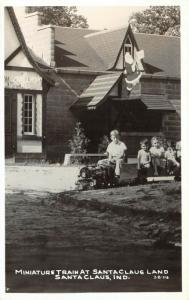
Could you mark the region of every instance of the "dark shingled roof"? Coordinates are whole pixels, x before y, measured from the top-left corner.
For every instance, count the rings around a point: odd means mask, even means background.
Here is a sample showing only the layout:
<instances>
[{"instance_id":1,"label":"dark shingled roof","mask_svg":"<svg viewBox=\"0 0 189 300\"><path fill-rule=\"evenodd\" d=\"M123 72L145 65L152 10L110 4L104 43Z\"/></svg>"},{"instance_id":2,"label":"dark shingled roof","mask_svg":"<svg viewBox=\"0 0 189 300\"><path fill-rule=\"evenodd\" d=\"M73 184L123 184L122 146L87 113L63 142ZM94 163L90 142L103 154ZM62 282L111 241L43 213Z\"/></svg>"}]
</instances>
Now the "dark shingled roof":
<instances>
[{"instance_id":1,"label":"dark shingled roof","mask_svg":"<svg viewBox=\"0 0 189 300\"><path fill-rule=\"evenodd\" d=\"M96 51L103 61L105 63L106 69L108 69L112 68L115 62L127 31L126 27L122 28L121 28L113 30L107 30L99 32L85 36L90 46Z\"/></svg>"},{"instance_id":2,"label":"dark shingled roof","mask_svg":"<svg viewBox=\"0 0 189 300\"><path fill-rule=\"evenodd\" d=\"M145 105L148 110L158 110L171 111L175 111L175 109L171 103L167 98L165 95L158 95L144 94L142 95L141 96L141 100Z\"/></svg>"},{"instance_id":3,"label":"dark shingled roof","mask_svg":"<svg viewBox=\"0 0 189 300\"><path fill-rule=\"evenodd\" d=\"M55 40L56 44L55 49L55 59L57 68L97 71L105 71L110 69L115 63L125 36L128 28L127 27L111 30L107 30L101 31L85 29L78 29L62 27L55 27ZM171 37L148 34L135 33L134 36L139 49L144 49L145 54L144 63L154 67L160 72L156 74L174 77L180 77L180 39L176 37Z\"/></svg>"},{"instance_id":4,"label":"dark shingled roof","mask_svg":"<svg viewBox=\"0 0 189 300\"><path fill-rule=\"evenodd\" d=\"M87 34L97 32L94 30L82 29L62 27L55 27L55 59L57 67L60 67L87 70L89 69L94 71L98 71L105 70L105 66L103 61L93 48L89 45L87 41L84 37Z\"/></svg>"},{"instance_id":5,"label":"dark shingled roof","mask_svg":"<svg viewBox=\"0 0 189 300\"><path fill-rule=\"evenodd\" d=\"M162 70L162 75L166 75L172 77L180 77L180 38L176 37L170 37L166 36L149 34L135 33L134 35L138 45L140 49L144 49L145 56L144 61L145 62Z\"/></svg>"}]
</instances>

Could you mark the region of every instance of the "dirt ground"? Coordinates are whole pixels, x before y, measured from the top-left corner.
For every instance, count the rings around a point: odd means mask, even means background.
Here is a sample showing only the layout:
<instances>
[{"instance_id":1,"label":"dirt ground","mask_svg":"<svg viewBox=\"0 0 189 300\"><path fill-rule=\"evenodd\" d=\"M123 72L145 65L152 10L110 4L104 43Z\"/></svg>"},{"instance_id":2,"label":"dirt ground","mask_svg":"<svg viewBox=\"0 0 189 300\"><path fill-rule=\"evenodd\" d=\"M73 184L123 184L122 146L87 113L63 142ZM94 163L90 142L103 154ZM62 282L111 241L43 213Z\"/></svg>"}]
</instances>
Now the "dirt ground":
<instances>
[{"instance_id":1,"label":"dirt ground","mask_svg":"<svg viewBox=\"0 0 189 300\"><path fill-rule=\"evenodd\" d=\"M83 292L94 291L98 292L119 291L179 291L181 287L181 185L177 182L164 183L100 190L78 192L74 191L54 194L30 191L21 191L6 194L6 284L7 292ZM34 270L70 269L74 270L83 268L91 269L95 268L106 269L129 268L134 269L168 269L170 278L162 278L156 279L152 276L132 277L130 281L116 280L112 281L100 280L81 281L75 280L55 280L50 277L23 276L15 275L15 269Z\"/></svg>"}]
</instances>

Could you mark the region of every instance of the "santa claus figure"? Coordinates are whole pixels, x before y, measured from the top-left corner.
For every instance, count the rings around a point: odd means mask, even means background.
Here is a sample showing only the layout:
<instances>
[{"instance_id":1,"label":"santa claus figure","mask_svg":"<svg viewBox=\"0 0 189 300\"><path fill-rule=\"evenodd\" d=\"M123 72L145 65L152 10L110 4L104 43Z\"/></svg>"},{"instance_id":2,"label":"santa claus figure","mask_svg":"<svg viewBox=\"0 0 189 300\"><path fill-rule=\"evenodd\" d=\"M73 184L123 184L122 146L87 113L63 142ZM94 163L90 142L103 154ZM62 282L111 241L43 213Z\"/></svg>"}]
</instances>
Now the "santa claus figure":
<instances>
[{"instance_id":1,"label":"santa claus figure","mask_svg":"<svg viewBox=\"0 0 189 300\"><path fill-rule=\"evenodd\" d=\"M142 65L141 60L144 56L144 51L142 50L138 52L137 52L134 60L133 58L129 52L126 52L125 57L125 68L124 72L126 84L127 91L130 92L133 88L139 81L142 75L143 68Z\"/></svg>"}]
</instances>

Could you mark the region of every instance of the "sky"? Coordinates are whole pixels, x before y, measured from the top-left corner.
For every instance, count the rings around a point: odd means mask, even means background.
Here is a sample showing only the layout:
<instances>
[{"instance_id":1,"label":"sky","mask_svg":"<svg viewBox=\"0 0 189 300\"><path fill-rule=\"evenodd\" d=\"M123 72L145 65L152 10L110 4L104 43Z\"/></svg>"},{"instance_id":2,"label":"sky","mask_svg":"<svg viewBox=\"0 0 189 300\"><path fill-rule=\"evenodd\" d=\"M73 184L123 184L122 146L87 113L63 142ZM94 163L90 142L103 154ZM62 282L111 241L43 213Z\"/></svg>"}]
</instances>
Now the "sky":
<instances>
[{"instance_id":1,"label":"sky","mask_svg":"<svg viewBox=\"0 0 189 300\"><path fill-rule=\"evenodd\" d=\"M94 6L78 6L78 14L80 14L86 17L88 21L89 27L91 29L97 29L101 30L106 29L111 29L116 27L120 27L124 26L128 24L128 20L132 13L143 10L148 7L146 6ZM24 15L24 7L14 7L17 16L20 21L23 17Z\"/></svg>"},{"instance_id":2,"label":"sky","mask_svg":"<svg viewBox=\"0 0 189 300\"><path fill-rule=\"evenodd\" d=\"M89 27L93 29L110 29L114 27L119 27L127 25L129 17L131 16L131 14L137 11L142 11L143 9L147 7L142 6L144 7L133 6L135 7L127 6L117 6L111 7L100 6L96 7L78 7L78 13L83 15L88 18Z\"/></svg>"}]
</instances>

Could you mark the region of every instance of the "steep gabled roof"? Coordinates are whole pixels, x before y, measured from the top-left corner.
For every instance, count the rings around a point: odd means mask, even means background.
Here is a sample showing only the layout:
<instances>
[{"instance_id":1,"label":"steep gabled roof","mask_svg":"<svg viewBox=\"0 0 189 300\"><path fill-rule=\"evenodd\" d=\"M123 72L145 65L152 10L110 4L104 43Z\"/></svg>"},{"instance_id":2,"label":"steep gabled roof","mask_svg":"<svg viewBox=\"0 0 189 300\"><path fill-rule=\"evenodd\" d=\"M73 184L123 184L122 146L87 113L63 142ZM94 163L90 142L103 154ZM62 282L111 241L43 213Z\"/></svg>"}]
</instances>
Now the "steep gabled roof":
<instances>
[{"instance_id":1,"label":"steep gabled roof","mask_svg":"<svg viewBox=\"0 0 189 300\"><path fill-rule=\"evenodd\" d=\"M110 69L114 64L117 58L120 49L127 31L126 27L122 28L121 28L113 30L107 30L100 32L99 32L92 34L86 35L85 38L88 42L92 49L93 48L96 52L101 58L105 65L106 69Z\"/></svg>"},{"instance_id":2,"label":"steep gabled roof","mask_svg":"<svg viewBox=\"0 0 189 300\"><path fill-rule=\"evenodd\" d=\"M56 42L55 53L56 53L55 58L57 68L100 71L106 71L110 69L114 66L128 29L128 27L124 27L116 29L99 31L95 30L67 28L61 27L55 27L55 38ZM134 33L133 36L139 49L144 49L145 54L144 63L152 67L157 74L173 77L180 77L180 39L175 37L171 37L156 35Z\"/></svg>"},{"instance_id":3,"label":"steep gabled roof","mask_svg":"<svg viewBox=\"0 0 189 300\"><path fill-rule=\"evenodd\" d=\"M172 77L180 77L180 38L176 37L165 36L152 34L135 33L134 35L138 45L140 49L144 49L145 57L143 61L162 70L159 74L166 75Z\"/></svg>"},{"instance_id":4,"label":"steep gabled roof","mask_svg":"<svg viewBox=\"0 0 189 300\"><path fill-rule=\"evenodd\" d=\"M94 71L98 71L105 70L105 66L103 61L93 48L89 45L87 41L84 37L87 34L96 32L95 30L81 29L73 28L61 27L55 26L55 58L56 66L59 67L79 69L89 69Z\"/></svg>"},{"instance_id":5,"label":"steep gabled roof","mask_svg":"<svg viewBox=\"0 0 189 300\"><path fill-rule=\"evenodd\" d=\"M15 32L20 43L21 49L36 72L50 84L53 85L55 84L54 80L51 79L45 72L40 69L38 65L35 61L28 48L25 41L24 37L22 33L16 17L16 16L12 7L6 7L7 10L14 28Z\"/></svg>"}]
</instances>

